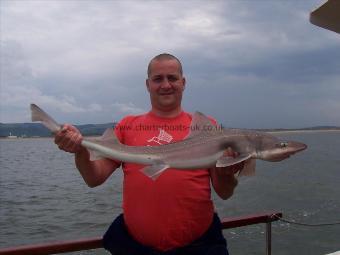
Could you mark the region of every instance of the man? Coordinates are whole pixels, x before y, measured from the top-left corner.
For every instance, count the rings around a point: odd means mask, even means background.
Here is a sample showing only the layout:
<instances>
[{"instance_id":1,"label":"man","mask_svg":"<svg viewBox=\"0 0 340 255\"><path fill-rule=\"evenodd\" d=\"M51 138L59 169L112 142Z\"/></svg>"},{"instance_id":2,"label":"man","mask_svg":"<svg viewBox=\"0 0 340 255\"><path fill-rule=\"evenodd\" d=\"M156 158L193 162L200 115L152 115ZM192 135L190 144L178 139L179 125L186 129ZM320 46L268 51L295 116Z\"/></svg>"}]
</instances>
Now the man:
<instances>
[{"instance_id":1,"label":"man","mask_svg":"<svg viewBox=\"0 0 340 255\"><path fill-rule=\"evenodd\" d=\"M104 247L114 254L211 254L228 254L225 240L222 234L220 222L212 204L210 182L218 195L223 199L227 199L232 195L237 183L234 174L243 168L243 164L239 164L228 169L219 168L186 170L167 169L155 182L139 171L143 166L130 163L118 162L107 159L89 161L89 152L80 145L83 135L73 126L65 124L62 129L55 137L55 142L61 149L75 154L75 161L80 173L88 186L93 187L100 185L118 168L122 165L124 173L123 198L123 213L112 224L104 236ZM172 55L164 53L153 58L149 63L146 84L147 89L150 95L151 110L147 113L141 115L125 117L118 125L114 131L120 141L126 145L141 146L154 146L182 140L188 135L189 128L179 129L174 128L180 126L190 127L192 116L184 111L181 106L183 92L186 86L186 82L180 61ZM233 151L225 150L231 156L236 156Z\"/></svg>"}]
</instances>

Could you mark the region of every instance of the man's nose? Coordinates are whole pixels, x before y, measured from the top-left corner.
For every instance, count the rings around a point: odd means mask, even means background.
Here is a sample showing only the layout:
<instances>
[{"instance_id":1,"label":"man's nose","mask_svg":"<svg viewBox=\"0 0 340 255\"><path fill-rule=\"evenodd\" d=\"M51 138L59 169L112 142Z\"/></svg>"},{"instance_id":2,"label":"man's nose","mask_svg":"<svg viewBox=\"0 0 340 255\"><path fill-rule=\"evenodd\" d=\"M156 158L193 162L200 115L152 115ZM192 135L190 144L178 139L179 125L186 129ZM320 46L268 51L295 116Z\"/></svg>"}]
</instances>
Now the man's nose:
<instances>
[{"instance_id":1,"label":"man's nose","mask_svg":"<svg viewBox=\"0 0 340 255\"><path fill-rule=\"evenodd\" d=\"M171 86L171 84L169 80L167 79L169 78L164 78L162 84L161 82L161 87L164 88L170 88Z\"/></svg>"}]
</instances>

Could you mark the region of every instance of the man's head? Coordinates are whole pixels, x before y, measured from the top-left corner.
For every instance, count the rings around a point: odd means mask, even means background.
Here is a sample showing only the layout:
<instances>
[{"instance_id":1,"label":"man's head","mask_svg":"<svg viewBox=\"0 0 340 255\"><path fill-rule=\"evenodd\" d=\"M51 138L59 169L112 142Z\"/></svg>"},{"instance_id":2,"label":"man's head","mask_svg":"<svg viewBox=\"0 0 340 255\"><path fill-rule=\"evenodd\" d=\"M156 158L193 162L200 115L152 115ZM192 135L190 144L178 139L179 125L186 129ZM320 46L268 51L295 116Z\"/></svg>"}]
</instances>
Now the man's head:
<instances>
[{"instance_id":1,"label":"man's head","mask_svg":"<svg viewBox=\"0 0 340 255\"><path fill-rule=\"evenodd\" d=\"M174 56L170 54L164 53L159 55L158 55L151 60L148 66L148 77L146 81L146 85L149 92L152 106L152 110L159 112L175 112L181 110L181 104L182 96L185 86L185 78L183 77L183 73L182 66L179 60Z\"/></svg>"},{"instance_id":2,"label":"man's head","mask_svg":"<svg viewBox=\"0 0 340 255\"><path fill-rule=\"evenodd\" d=\"M149 78L151 73L152 63L155 61L172 60L178 61L177 62L179 67L179 71L182 76L183 74L183 70L182 65L179 59L173 55L172 55L168 53L163 53L161 54L160 54L151 59L151 61L149 63L147 71L148 76Z\"/></svg>"}]
</instances>

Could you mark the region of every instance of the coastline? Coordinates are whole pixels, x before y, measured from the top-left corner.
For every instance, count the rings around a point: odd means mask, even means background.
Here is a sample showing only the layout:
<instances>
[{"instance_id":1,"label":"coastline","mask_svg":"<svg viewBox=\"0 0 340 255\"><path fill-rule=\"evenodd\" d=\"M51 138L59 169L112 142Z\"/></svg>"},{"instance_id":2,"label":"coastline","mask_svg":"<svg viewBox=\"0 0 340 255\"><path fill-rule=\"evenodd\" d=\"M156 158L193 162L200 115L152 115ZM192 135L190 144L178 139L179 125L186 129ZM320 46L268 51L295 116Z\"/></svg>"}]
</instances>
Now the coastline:
<instances>
[{"instance_id":1,"label":"coastline","mask_svg":"<svg viewBox=\"0 0 340 255\"><path fill-rule=\"evenodd\" d=\"M340 132L340 129L304 129L300 130L280 130L274 131L276 130L270 131L264 131L264 132L272 134L281 134L298 133L318 133L323 132L321 133L332 132Z\"/></svg>"},{"instance_id":2,"label":"coastline","mask_svg":"<svg viewBox=\"0 0 340 255\"><path fill-rule=\"evenodd\" d=\"M297 133L295 134L302 133L326 133L339 132L340 134L340 129L301 129L293 130L295 129L289 130L290 129L284 130L286 129L280 130L268 130L254 129L254 131L258 131L267 133L272 134L292 134ZM27 136L25 137L20 136L16 137L0 137L0 140L12 140L14 141L26 139L53 139L53 136ZM97 138L101 136L102 135L90 135L88 136L84 135L84 137L89 138Z\"/></svg>"}]
</instances>

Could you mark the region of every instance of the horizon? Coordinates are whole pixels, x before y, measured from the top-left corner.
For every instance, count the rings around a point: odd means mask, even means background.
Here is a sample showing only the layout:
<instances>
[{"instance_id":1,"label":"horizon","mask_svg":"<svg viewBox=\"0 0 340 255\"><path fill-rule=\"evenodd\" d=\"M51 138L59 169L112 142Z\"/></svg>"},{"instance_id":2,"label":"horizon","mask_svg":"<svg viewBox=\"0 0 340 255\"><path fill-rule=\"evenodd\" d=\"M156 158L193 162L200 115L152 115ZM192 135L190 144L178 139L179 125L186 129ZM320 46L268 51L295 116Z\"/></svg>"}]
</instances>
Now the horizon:
<instances>
[{"instance_id":1,"label":"horizon","mask_svg":"<svg viewBox=\"0 0 340 255\"><path fill-rule=\"evenodd\" d=\"M330 129L334 128L336 129L340 129L340 126L334 125L316 125L312 126L296 127L289 128L283 127L262 128L256 128L248 127L250 128L244 127L239 127L227 126L222 123L218 125L220 126L220 128L228 128L232 129L234 128L239 129L243 129L264 130L296 130L321 129L319 130L326 129ZM114 125L118 124L118 122L107 122L103 123L86 123L82 124L70 123L78 127L90 125L94 126L111 125L115 126ZM41 126L45 128L43 124L38 122L32 122L12 123L6 123L0 122L0 125L25 125L30 124L37 125ZM46 130L48 130L47 127Z\"/></svg>"}]
</instances>

